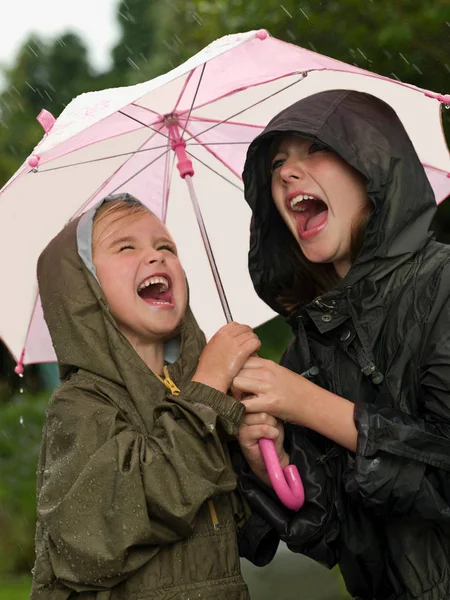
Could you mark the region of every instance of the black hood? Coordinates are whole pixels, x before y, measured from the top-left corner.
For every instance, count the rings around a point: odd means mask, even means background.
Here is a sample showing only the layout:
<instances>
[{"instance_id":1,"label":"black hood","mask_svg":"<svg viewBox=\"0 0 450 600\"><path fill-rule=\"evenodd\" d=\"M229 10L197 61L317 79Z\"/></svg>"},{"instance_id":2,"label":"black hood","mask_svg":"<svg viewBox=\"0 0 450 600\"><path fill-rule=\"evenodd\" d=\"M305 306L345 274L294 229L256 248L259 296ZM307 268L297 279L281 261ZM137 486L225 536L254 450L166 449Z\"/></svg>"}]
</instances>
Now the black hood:
<instances>
[{"instance_id":1,"label":"black hood","mask_svg":"<svg viewBox=\"0 0 450 600\"><path fill-rule=\"evenodd\" d=\"M295 266L292 261L292 236L272 201L267 156L271 140L280 133L291 132L319 141L327 146L363 175L367 183L368 196L375 208L366 230L362 248L351 270L345 279L346 284L353 283L375 269L380 270L397 261L391 259L409 256L422 248L430 237L429 228L436 209L434 193L410 139L395 112L389 105L371 95L355 91L333 90L313 95L299 101L278 114L249 146L243 174L245 197L253 212L249 257L249 269L257 294L277 312L283 312L274 297L274 291L281 286L288 286Z\"/></svg>"}]
</instances>

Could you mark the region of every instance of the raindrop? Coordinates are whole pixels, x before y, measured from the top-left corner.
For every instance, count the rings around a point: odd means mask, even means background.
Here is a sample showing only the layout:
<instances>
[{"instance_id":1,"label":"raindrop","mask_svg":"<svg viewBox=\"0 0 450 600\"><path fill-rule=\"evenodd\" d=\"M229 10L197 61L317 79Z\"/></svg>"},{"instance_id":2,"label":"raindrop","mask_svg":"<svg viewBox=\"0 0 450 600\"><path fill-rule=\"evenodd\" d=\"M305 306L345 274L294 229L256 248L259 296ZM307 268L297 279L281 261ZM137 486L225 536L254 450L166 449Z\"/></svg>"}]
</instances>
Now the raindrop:
<instances>
[{"instance_id":1,"label":"raindrop","mask_svg":"<svg viewBox=\"0 0 450 600\"><path fill-rule=\"evenodd\" d=\"M27 45L28 49L37 57L38 57L38 55L33 48L29 45Z\"/></svg>"},{"instance_id":2,"label":"raindrop","mask_svg":"<svg viewBox=\"0 0 450 600\"><path fill-rule=\"evenodd\" d=\"M421 75L423 75L423 73L419 67L415 64L413 62L412 67Z\"/></svg>"},{"instance_id":3,"label":"raindrop","mask_svg":"<svg viewBox=\"0 0 450 600\"><path fill-rule=\"evenodd\" d=\"M285 13L291 18L293 18L291 13L282 5L280 5L280 6Z\"/></svg>"},{"instance_id":4,"label":"raindrop","mask_svg":"<svg viewBox=\"0 0 450 600\"><path fill-rule=\"evenodd\" d=\"M400 52L399 54L402 59L403 59L406 64L409 64L409 62L404 55Z\"/></svg>"},{"instance_id":5,"label":"raindrop","mask_svg":"<svg viewBox=\"0 0 450 600\"><path fill-rule=\"evenodd\" d=\"M357 50L362 57L366 60L367 60L367 58L360 48L357 48Z\"/></svg>"},{"instance_id":6,"label":"raindrop","mask_svg":"<svg viewBox=\"0 0 450 600\"><path fill-rule=\"evenodd\" d=\"M202 25L202 22L198 15L196 13L192 13L192 18L200 25Z\"/></svg>"},{"instance_id":7,"label":"raindrop","mask_svg":"<svg viewBox=\"0 0 450 600\"><path fill-rule=\"evenodd\" d=\"M140 70L138 66L131 58L132 57L128 57L127 60L128 63L136 70Z\"/></svg>"},{"instance_id":8,"label":"raindrop","mask_svg":"<svg viewBox=\"0 0 450 600\"><path fill-rule=\"evenodd\" d=\"M309 19L309 17L301 7L299 7L299 9L303 15L308 21Z\"/></svg>"},{"instance_id":9,"label":"raindrop","mask_svg":"<svg viewBox=\"0 0 450 600\"><path fill-rule=\"evenodd\" d=\"M26 80L25 83L32 91L36 93L36 91Z\"/></svg>"},{"instance_id":10,"label":"raindrop","mask_svg":"<svg viewBox=\"0 0 450 600\"><path fill-rule=\"evenodd\" d=\"M23 373L19 373L19 378L23 378L24 374L23 376Z\"/></svg>"},{"instance_id":11,"label":"raindrop","mask_svg":"<svg viewBox=\"0 0 450 600\"><path fill-rule=\"evenodd\" d=\"M22 394L23 394L24 391L22 387L19 389L19 393Z\"/></svg>"},{"instance_id":12,"label":"raindrop","mask_svg":"<svg viewBox=\"0 0 450 600\"><path fill-rule=\"evenodd\" d=\"M123 18L126 22L127 21L129 20L127 16L123 13L119 11L118 12L119 17Z\"/></svg>"},{"instance_id":13,"label":"raindrop","mask_svg":"<svg viewBox=\"0 0 450 600\"><path fill-rule=\"evenodd\" d=\"M20 416L19 421L19 422L23 427L24 425L24 421L23 416Z\"/></svg>"},{"instance_id":14,"label":"raindrop","mask_svg":"<svg viewBox=\"0 0 450 600\"><path fill-rule=\"evenodd\" d=\"M295 41L296 37L294 33L289 29L287 30L287 34L292 41Z\"/></svg>"}]
</instances>

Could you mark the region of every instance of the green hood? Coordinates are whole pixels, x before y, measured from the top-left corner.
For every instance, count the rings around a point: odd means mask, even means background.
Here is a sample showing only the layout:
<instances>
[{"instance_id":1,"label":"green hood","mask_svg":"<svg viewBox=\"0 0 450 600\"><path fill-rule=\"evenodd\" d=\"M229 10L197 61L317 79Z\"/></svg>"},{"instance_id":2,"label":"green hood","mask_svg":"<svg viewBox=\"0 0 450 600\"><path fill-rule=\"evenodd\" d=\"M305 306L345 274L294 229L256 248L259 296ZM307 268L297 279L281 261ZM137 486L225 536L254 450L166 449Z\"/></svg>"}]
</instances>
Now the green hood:
<instances>
[{"instance_id":1,"label":"green hood","mask_svg":"<svg viewBox=\"0 0 450 600\"><path fill-rule=\"evenodd\" d=\"M71 375L79 370L86 371L125 387L135 402L139 403L149 392L150 388L165 390L119 329L109 310L106 300L95 274L95 268L92 262L92 224L96 212L105 201L118 200L138 202L127 193L106 198L92 209L66 226L49 244L40 256L38 264L38 280L44 315L49 330L60 367L60 377L63 382L69 379ZM179 388L191 379L205 343L205 338L188 307L181 327L180 338L166 342L166 361L172 363L171 376Z\"/></svg>"}]
</instances>

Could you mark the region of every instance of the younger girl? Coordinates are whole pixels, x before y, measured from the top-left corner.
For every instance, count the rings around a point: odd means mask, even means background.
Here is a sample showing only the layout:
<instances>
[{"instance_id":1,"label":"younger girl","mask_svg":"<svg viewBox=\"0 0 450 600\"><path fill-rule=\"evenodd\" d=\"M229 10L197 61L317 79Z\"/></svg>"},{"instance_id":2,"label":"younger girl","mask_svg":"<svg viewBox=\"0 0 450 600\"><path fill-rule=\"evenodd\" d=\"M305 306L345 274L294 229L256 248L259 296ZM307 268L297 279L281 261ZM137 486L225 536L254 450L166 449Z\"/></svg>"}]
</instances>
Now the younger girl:
<instances>
[{"instance_id":1,"label":"younger girl","mask_svg":"<svg viewBox=\"0 0 450 600\"><path fill-rule=\"evenodd\" d=\"M108 199L65 227L41 254L38 266L38 280L45 316L59 362L62 383L53 394L46 415L38 474L36 552L31 599L36 600L94 600L161 599L248 600L248 591L241 575L237 540L239 527L242 539L241 552L256 563L265 565L277 550L277 535L257 554L258 546L270 529L266 526L248 540L241 527L253 522L235 495L236 480L223 439L238 428L245 409L226 393L235 374L261 343L249 327L233 323L220 330L204 349L205 341L187 305L187 284L173 240L162 223L140 203L126 194Z\"/></svg>"}]
</instances>

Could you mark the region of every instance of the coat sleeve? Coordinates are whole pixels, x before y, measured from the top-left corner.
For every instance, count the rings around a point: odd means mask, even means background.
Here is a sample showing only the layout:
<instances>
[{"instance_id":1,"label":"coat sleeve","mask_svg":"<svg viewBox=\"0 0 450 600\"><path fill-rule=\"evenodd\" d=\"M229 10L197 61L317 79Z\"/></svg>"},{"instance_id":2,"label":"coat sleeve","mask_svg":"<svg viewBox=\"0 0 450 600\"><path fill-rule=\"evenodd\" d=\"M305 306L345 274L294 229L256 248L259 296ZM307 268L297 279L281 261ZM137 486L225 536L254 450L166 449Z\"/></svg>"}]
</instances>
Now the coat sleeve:
<instances>
[{"instance_id":1,"label":"coat sleeve","mask_svg":"<svg viewBox=\"0 0 450 600\"><path fill-rule=\"evenodd\" d=\"M336 542L340 531L336 508L336 496L337 490L335 482L342 462L339 458L339 449L334 445L328 450L321 446L326 440L319 441L319 436L301 427L285 424L285 432L286 448L290 456L290 464L296 465L302 478L305 491L305 502L302 508L297 512L292 511L283 506L271 487L265 485L250 469L245 463L240 470L239 483L241 490L252 508L279 536L293 552L302 553L328 568L332 568L338 562L338 552Z\"/></svg>"},{"instance_id":2,"label":"coat sleeve","mask_svg":"<svg viewBox=\"0 0 450 600\"><path fill-rule=\"evenodd\" d=\"M450 302L448 298L448 278L450 274L445 273L433 293L433 306L427 317L417 324L423 342L420 356L410 358L418 367L418 393L413 389L410 393L413 398L407 399L409 405L417 404L414 415L389 407L378 407L374 405L355 405L355 421L358 432L357 452L346 482L347 491L358 496L368 506L380 514L405 515L450 523Z\"/></svg>"},{"instance_id":3,"label":"coat sleeve","mask_svg":"<svg viewBox=\"0 0 450 600\"><path fill-rule=\"evenodd\" d=\"M218 420L228 423L230 430L235 429L243 415L243 407L228 396L201 384L188 384L182 397L168 397L154 409L154 426L147 436L133 428L122 411L101 395L62 387L57 390L47 412L44 434L45 457L39 477L38 518L47 537L47 550L55 576L68 587L77 591L109 589L126 578L151 559L163 547L193 534L197 511L212 496L231 493L236 488L236 478L216 430Z\"/></svg>"}]
</instances>

